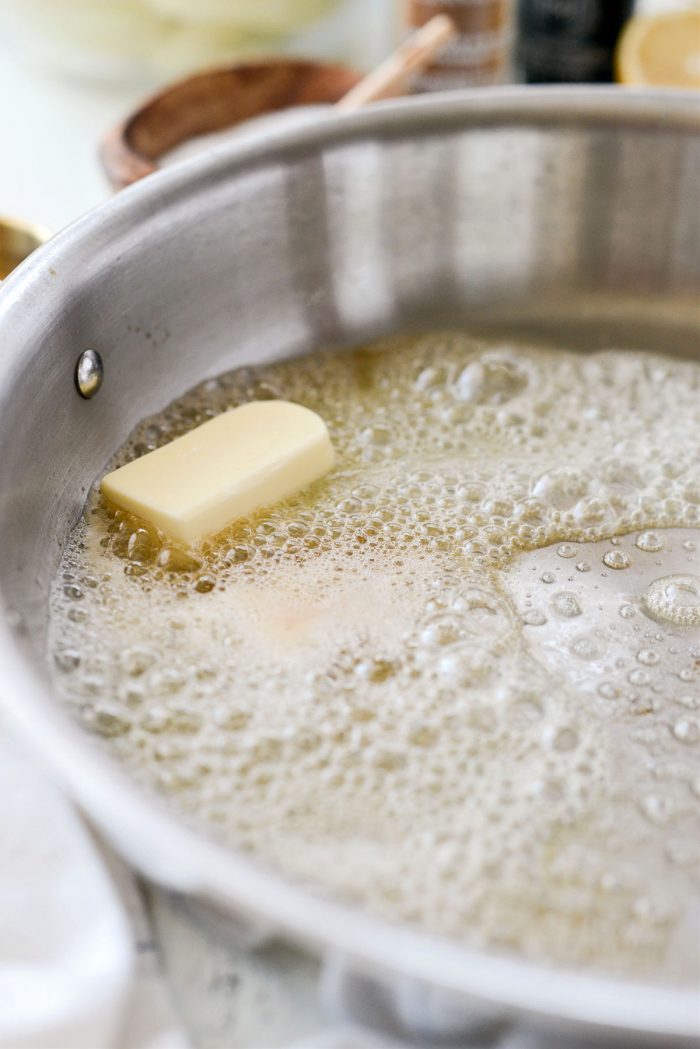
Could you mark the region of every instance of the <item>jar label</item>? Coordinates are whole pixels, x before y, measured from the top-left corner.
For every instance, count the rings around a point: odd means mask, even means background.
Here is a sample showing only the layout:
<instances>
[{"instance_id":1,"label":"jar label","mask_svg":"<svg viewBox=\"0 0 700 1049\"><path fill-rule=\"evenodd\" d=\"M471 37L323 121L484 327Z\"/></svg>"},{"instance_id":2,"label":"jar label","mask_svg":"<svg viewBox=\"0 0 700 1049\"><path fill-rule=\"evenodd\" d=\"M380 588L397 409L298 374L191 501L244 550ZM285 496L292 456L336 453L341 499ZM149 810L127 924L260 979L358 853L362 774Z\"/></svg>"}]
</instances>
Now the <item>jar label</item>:
<instances>
[{"instance_id":1,"label":"jar label","mask_svg":"<svg viewBox=\"0 0 700 1049\"><path fill-rule=\"evenodd\" d=\"M445 14L452 18L460 34L446 47L432 67L414 80L412 87L419 91L449 90L467 86L486 86L501 83L506 79L511 39L511 2L506 0L408 0L405 9L406 28L413 29L425 24L436 15Z\"/></svg>"}]
</instances>

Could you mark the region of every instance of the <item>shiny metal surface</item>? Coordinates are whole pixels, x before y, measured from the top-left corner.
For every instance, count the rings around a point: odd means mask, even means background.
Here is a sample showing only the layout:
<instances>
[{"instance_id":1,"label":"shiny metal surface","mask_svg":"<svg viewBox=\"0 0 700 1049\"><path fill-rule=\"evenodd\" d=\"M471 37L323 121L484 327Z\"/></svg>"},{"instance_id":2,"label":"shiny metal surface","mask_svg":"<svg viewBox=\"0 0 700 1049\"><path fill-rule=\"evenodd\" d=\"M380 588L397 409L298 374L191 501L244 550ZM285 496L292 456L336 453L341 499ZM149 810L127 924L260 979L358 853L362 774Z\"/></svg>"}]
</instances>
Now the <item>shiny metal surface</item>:
<instances>
[{"instance_id":1,"label":"shiny metal surface","mask_svg":"<svg viewBox=\"0 0 700 1049\"><path fill-rule=\"evenodd\" d=\"M75 385L79 394L85 399L90 399L96 395L102 384L104 376L104 368L101 356L97 351L89 349L81 353L76 364L75 373Z\"/></svg>"},{"instance_id":2,"label":"shiny metal surface","mask_svg":"<svg viewBox=\"0 0 700 1049\"><path fill-rule=\"evenodd\" d=\"M79 514L89 486L135 423L202 378L241 364L291 356L321 344L342 345L397 329L456 324L498 333L514 332L584 346L636 346L693 356L700 352L700 112L696 97L603 90L511 90L389 104L364 113L236 142L148 179L81 220L26 263L0 290L0 550L0 690L8 710L99 826L149 876L235 916L260 938L274 932L334 959L330 971L373 976L398 989L395 1008L426 995L436 1015L461 1016L464 1031L519 1015L589 1037L630 1034L636 1046L642 1034L690 1043L700 1030L697 998L689 991L627 983L474 952L384 923L304 892L241 856L224 851L177 821L158 802L138 792L56 706L46 685L43 650L47 590L65 535ZM100 352L110 377L96 401L84 401L72 387L77 352L87 345Z\"/></svg>"}]
</instances>

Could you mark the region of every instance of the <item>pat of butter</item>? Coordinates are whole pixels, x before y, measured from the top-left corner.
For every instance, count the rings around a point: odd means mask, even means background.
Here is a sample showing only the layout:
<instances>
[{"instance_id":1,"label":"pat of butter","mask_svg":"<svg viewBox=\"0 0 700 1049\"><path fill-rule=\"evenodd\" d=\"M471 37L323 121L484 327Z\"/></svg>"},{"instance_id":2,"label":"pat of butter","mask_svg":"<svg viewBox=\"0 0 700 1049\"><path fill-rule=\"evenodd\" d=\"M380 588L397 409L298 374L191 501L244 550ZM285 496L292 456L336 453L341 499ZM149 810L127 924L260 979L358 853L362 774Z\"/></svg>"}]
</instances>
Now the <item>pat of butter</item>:
<instances>
[{"instance_id":1,"label":"pat of butter","mask_svg":"<svg viewBox=\"0 0 700 1049\"><path fill-rule=\"evenodd\" d=\"M151 522L175 540L188 545L218 531L239 518L292 495L326 474L334 464L334 453L326 425L317 414L297 404L281 401L253 402L224 413L187 434L107 475L100 484L103 495L121 508Z\"/></svg>"}]
</instances>

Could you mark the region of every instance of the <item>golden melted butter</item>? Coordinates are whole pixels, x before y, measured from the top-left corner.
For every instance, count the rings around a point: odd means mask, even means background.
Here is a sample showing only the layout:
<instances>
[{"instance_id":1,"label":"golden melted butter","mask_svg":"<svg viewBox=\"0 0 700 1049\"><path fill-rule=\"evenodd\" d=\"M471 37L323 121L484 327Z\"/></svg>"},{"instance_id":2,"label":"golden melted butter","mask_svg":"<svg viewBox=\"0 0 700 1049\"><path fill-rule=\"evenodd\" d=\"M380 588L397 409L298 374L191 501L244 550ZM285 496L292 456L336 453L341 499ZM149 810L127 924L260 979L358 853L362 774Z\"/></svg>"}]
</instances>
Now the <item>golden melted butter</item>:
<instances>
[{"instance_id":1,"label":"golden melted butter","mask_svg":"<svg viewBox=\"0 0 700 1049\"><path fill-rule=\"evenodd\" d=\"M294 878L378 913L471 943L551 961L686 982L700 971L697 947L700 805L700 689L694 677L660 677L656 621L638 624L666 601L683 608L682 652L700 642L700 614L693 620L693 582L656 583L646 606L627 595L606 634L600 626L599 582L625 578L625 561L644 556L651 567L668 529L682 528L684 543L700 524L700 366L637 353L610 352L587 355L445 334L395 338L345 354L322 354L259 369L242 369L205 383L138 428L115 459L114 467L165 443L223 410L254 399L281 398L302 403L326 419L338 456L336 471L301 495L243 521L192 551L180 550L137 520L103 505L95 494L68 544L52 594L50 654L56 688L78 717L143 784L166 795L181 814L232 847L244 848ZM540 572L536 559L546 551L554 568ZM608 542L630 533L627 546Z\"/></svg>"}]
</instances>

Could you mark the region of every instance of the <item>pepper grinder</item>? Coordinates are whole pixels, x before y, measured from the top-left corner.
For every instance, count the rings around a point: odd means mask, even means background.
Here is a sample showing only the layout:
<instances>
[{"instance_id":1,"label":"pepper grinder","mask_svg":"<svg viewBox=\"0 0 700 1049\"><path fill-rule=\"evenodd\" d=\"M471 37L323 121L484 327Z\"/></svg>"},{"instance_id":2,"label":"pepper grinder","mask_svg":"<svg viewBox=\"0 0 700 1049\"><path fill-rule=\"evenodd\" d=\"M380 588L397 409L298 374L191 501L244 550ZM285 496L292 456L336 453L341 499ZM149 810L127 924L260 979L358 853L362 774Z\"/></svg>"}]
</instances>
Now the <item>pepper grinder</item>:
<instances>
[{"instance_id":1,"label":"pepper grinder","mask_svg":"<svg viewBox=\"0 0 700 1049\"><path fill-rule=\"evenodd\" d=\"M518 18L518 56L524 81L528 83L584 83L607 82L612 81L615 48L620 32L634 10L634 0L520 0Z\"/></svg>"}]
</instances>

